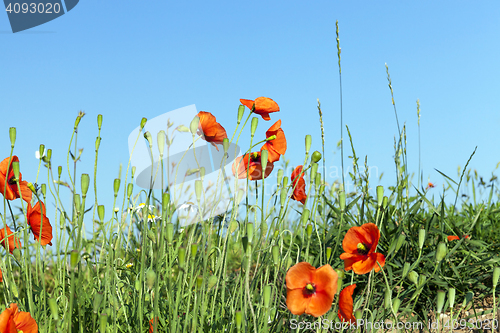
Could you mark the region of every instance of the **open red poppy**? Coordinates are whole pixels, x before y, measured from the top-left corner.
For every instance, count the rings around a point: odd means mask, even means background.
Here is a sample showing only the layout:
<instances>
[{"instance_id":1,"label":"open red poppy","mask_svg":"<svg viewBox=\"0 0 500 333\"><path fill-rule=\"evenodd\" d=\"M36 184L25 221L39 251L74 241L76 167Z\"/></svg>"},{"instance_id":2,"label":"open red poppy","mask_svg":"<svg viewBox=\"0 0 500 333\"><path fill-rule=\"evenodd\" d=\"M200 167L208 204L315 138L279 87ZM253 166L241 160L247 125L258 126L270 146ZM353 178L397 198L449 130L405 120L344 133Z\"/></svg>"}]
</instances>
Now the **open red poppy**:
<instances>
[{"instance_id":1,"label":"open red poppy","mask_svg":"<svg viewBox=\"0 0 500 333\"><path fill-rule=\"evenodd\" d=\"M339 305L338 316L341 321L346 322L355 323L356 319L353 313L353 301L352 297L355 287L356 289L356 283L346 287L340 292L339 297Z\"/></svg>"},{"instance_id":2,"label":"open red poppy","mask_svg":"<svg viewBox=\"0 0 500 333\"><path fill-rule=\"evenodd\" d=\"M40 202L36 202L38 203L33 207L28 203L27 213L28 223L34 235L35 239L40 241L42 246L47 245L47 244L52 245L51 240L53 238L52 233L52 227L49 220L46 216L46 211L45 206L42 202L40 208ZM43 217L43 224L42 221L42 215Z\"/></svg>"},{"instance_id":3,"label":"open red poppy","mask_svg":"<svg viewBox=\"0 0 500 333\"><path fill-rule=\"evenodd\" d=\"M149 322L150 326L149 331L149 333L154 333L154 327L156 321L156 325L157 327L156 332L160 332L159 328L158 317L154 317L156 318L152 318Z\"/></svg>"},{"instance_id":4,"label":"open red poppy","mask_svg":"<svg viewBox=\"0 0 500 333\"><path fill-rule=\"evenodd\" d=\"M216 121L216 117L211 114L210 112L200 111L197 115L200 119L198 127L197 134L203 137L206 141L210 143L218 150L219 150L216 144L222 144L224 138L227 138L227 134L223 126Z\"/></svg>"},{"instance_id":5,"label":"open red poppy","mask_svg":"<svg viewBox=\"0 0 500 333\"><path fill-rule=\"evenodd\" d=\"M281 155L284 155L287 149L287 144L284 132L281 128L281 120L279 120L274 124L272 125L266 133L266 139L274 135L275 139L268 141L262 146L261 150L268 150L268 161L273 163L279 160Z\"/></svg>"},{"instance_id":6,"label":"open red poppy","mask_svg":"<svg viewBox=\"0 0 500 333\"><path fill-rule=\"evenodd\" d=\"M0 315L0 332L11 333L16 333L20 331L24 333L38 333L38 326L35 320L31 316L29 312L20 312L16 303L11 303L9 308L5 309Z\"/></svg>"},{"instance_id":7,"label":"open red poppy","mask_svg":"<svg viewBox=\"0 0 500 333\"><path fill-rule=\"evenodd\" d=\"M247 178L247 174L250 181L251 180L262 180L262 175L261 152L255 152L248 154L246 154L235 159L233 163L232 170L234 175L236 176L236 167L238 176L237 174L238 179L242 179ZM268 162L266 168L264 178L268 177L272 171L274 167L273 163Z\"/></svg>"},{"instance_id":8,"label":"open red poppy","mask_svg":"<svg viewBox=\"0 0 500 333\"><path fill-rule=\"evenodd\" d=\"M460 238L459 236L451 235L449 236L447 236L448 241L459 240ZM469 235L465 235L462 237L466 239L469 238Z\"/></svg>"},{"instance_id":9,"label":"open red poppy","mask_svg":"<svg viewBox=\"0 0 500 333\"><path fill-rule=\"evenodd\" d=\"M302 203L304 205L307 197L305 187L304 172L299 178L299 176L302 171L303 166L297 166L292 173L291 177L294 189L293 193L291 197L293 199Z\"/></svg>"},{"instance_id":10,"label":"open red poppy","mask_svg":"<svg viewBox=\"0 0 500 333\"><path fill-rule=\"evenodd\" d=\"M241 103L246 106L255 113L261 115L263 119L267 121L271 119L268 113L271 113L280 111L278 104L273 100L269 98L265 97L259 97L254 100L240 99Z\"/></svg>"},{"instance_id":11,"label":"open red poppy","mask_svg":"<svg viewBox=\"0 0 500 333\"><path fill-rule=\"evenodd\" d=\"M8 200L14 200L21 197L27 202L31 202L32 194L31 190L27 186L27 181L22 181L22 175L23 174L19 173L19 182L21 193L19 193L19 189L17 185L12 166L12 162L19 162L18 157L14 155L11 159L9 165L9 157L5 158L0 164L0 191L4 196Z\"/></svg>"},{"instance_id":12,"label":"open red poppy","mask_svg":"<svg viewBox=\"0 0 500 333\"><path fill-rule=\"evenodd\" d=\"M345 270L349 271L349 270L353 269L355 273L360 275L368 273L374 268L377 273L380 269L377 262L383 267L385 263L385 257L383 254L374 252L378 244L380 236L380 232L376 225L372 223L368 223L358 227L351 227L344 237L342 245L345 252L339 256L344 262Z\"/></svg>"},{"instance_id":13,"label":"open red poppy","mask_svg":"<svg viewBox=\"0 0 500 333\"><path fill-rule=\"evenodd\" d=\"M21 243L18 237L14 235L10 228L6 225L7 226L2 226L0 230L0 240L2 245L5 248L12 254L15 248L21 248ZM7 231L7 237L5 234L5 228ZM8 236L8 242L6 238L7 238Z\"/></svg>"},{"instance_id":14,"label":"open red poppy","mask_svg":"<svg viewBox=\"0 0 500 333\"><path fill-rule=\"evenodd\" d=\"M338 274L327 264L317 269L306 262L300 262L289 269L286 275L287 296L286 303L289 310L292 314L299 315L305 313L317 317L321 316L330 310L337 287Z\"/></svg>"}]
</instances>

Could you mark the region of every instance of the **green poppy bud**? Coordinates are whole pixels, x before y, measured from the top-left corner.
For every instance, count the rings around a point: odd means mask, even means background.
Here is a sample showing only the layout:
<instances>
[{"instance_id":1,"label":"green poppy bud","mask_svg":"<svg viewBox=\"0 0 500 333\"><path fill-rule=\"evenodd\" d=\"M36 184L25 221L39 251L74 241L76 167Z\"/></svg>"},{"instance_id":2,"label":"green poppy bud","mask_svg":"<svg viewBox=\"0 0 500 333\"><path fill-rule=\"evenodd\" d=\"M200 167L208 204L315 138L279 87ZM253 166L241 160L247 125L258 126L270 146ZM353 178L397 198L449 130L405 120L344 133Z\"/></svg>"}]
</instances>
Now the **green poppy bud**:
<instances>
[{"instance_id":1,"label":"green poppy bud","mask_svg":"<svg viewBox=\"0 0 500 333\"><path fill-rule=\"evenodd\" d=\"M399 250L403 244L405 240L405 235L401 234L398 237L396 244L396 247L395 252L398 252Z\"/></svg>"},{"instance_id":2,"label":"green poppy bud","mask_svg":"<svg viewBox=\"0 0 500 333\"><path fill-rule=\"evenodd\" d=\"M393 309L395 313L397 313L399 309L401 302L402 301L398 298L394 298L392 303Z\"/></svg>"},{"instance_id":3,"label":"green poppy bud","mask_svg":"<svg viewBox=\"0 0 500 333\"><path fill-rule=\"evenodd\" d=\"M406 262L405 261L403 268L402 277L405 278L408 273L410 267L410 263Z\"/></svg>"},{"instance_id":4,"label":"green poppy bud","mask_svg":"<svg viewBox=\"0 0 500 333\"><path fill-rule=\"evenodd\" d=\"M95 147L96 153L99 149L101 140L101 137L96 137Z\"/></svg>"},{"instance_id":5,"label":"green poppy bud","mask_svg":"<svg viewBox=\"0 0 500 333\"><path fill-rule=\"evenodd\" d=\"M318 166L318 164L317 163L313 163L311 164L310 179L314 180L316 177Z\"/></svg>"},{"instance_id":6,"label":"green poppy bud","mask_svg":"<svg viewBox=\"0 0 500 333\"><path fill-rule=\"evenodd\" d=\"M194 258L196 256L197 252L197 247L198 247L197 243L193 243L192 245L191 243L191 257Z\"/></svg>"},{"instance_id":7,"label":"green poppy bud","mask_svg":"<svg viewBox=\"0 0 500 333\"><path fill-rule=\"evenodd\" d=\"M322 155L319 151L315 151L315 153L314 151L311 157L311 161L314 163L316 163L320 161L322 157Z\"/></svg>"},{"instance_id":8,"label":"green poppy bud","mask_svg":"<svg viewBox=\"0 0 500 333\"><path fill-rule=\"evenodd\" d=\"M151 149L153 145L153 141L151 133L148 131L147 131L144 133L144 137L148 142L150 149Z\"/></svg>"},{"instance_id":9,"label":"green poppy bud","mask_svg":"<svg viewBox=\"0 0 500 333\"><path fill-rule=\"evenodd\" d=\"M289 178L290 177L286 176L284 177L283 178L283 186L284 188L287 187L287 186L289 182Z\"/></svg>"},{"instance_id":10,"label":"green poppy bud","mask_svg":"<svg viewBox=\"0 0 500 333\"><path fill-rule=\"evenodd\" d=\"M447 253L447 247L445 243L444 242L440 242L438 245L436 252L436 260L438 263L441 262L446 255Z\"/></svg>"},{"instance_id":11,"label":"green poppy bud","mask_svg":"<svg viewBox=\"0 0 500 333\"><path fill-rule=\"evenodd\" d=\"M70 264L72 269L75 269L79 262L79 258L80 258L78 251L74 250L70 252Z\"/></svg>"},{"instance_id":12,"label":"green poppy bud","mask_svg":"<svg viewBox=\"0 0 500 333\"><path fill-rule=\"evenodd\" d=\"M246 253L248 246L248 238L249 237L246 236L242 237L242 243L244 252Z\"/></svg>"},{"instance_id":13,"label":"green poppy bud","mask_svg":"<svg viewBox=\"0 0 500 333\"><path fill-rule=\"evenodd\" d=\"M345 193L344 191L340 191L338 194L339 198L339 204L341 212L343 212L345 211L346 203L346 198Z\"/></svg>"},{"instance_id":14,"label":"green poppy bud","mask_svg":"<svg viewBox=\"0 0 500 333\"><path fill-rule=\"evenodd\" d=\"M179 247L178 253L178 257L179 265L181 268L184 267L185 259L185 248L183 247Z\"/></svg>"},{"instance_id":15,"label":"green poppy bud","mask_svg":"<svg viewBox=\"0 0 500 333\"><path fill-rule=\"evenodd\" d=\"M283 177L284 173L283 169L279 169L277 172L277 184L280 185L281 185L281 184Z\"/></svg>"},{"instance_id":16,"label":"green poppy bud","mask_svg":"<svg viewBox=\"0 0 500 333\"><path fill-rule=\"evenodd\" d=\"M164 130L162 130L158 132L157 137L158 150L159 150L160 157L162 157L164 153L164 149L166 141L166 134Z\"/></svg>"},{"instance_id":17,"label":"green poppy bud","mask_svg":"<svg viewBox=\"0 0 500 333\"><path fill-rule=\"evenodd\" d=\"M257 117L253 117L251 123L251 137L253 137L256 131L258 124L258 119Z\"/></svg>"},{"instance_id":18,"label":"green poppy bud","mask_svg":"<svg viewBox=\"0 0 500 333\"><path fill-rule=\"evenodd\" d=\"M280 260L280 250L278 245L274 245L272 248L272 253L273 261L276 266L279 264Z\"/></svg>"},{"instance_id":19,"label":"green poppy bud","mask_svg":"<svg viewBox=\"0 0 500 333\"><path fill-rule=\"evenodd\" d=\"M304 208L302 214L302 224L304 227L309 219L310 214L310 210L306 208Z\"/></svg>"},{"instance_id":20,"label":"green poppy bud","mask_svg":"<svg viewBox=\"0 0 500 333\"><path fill-rule=\"evenodd\" d=\"M207 285L208 289L212 289L216 284L218 280L216 275L213 275L209 277Z\"/></svg>"},{"instance_id":21,"label":"green poppy bud","mask_svg":"<svg viewBox=\"0 0 500 333\"><path fill-rule=\"evenodd\" d=\"M500 276L500 267L495 267L493 271L493 275L492 280L494 289L496 287Z\"/></svg>"},{"instance_id":22,"label":"green poppy bud","mask_svg":"<svg viewBox=\"0 0 500 333\"><path fill-rule=\"evenodd\" d=\"M225 153L227 153L229 148L230 142L229 144L229 140L228 138L224 138L223 141L223 149Z\"/></svg>"},{"instance_id":23,"label":"green poppy bud","mask_svg":"<svg viewBox=\"0 0 500 333\"><path fill-rule=\"evenodd\" d=\"M419 246L420 250L422 249L425 241L426 231L424 228L420 228L422 229L419 229L418 240L419 238Z\"/></svg>"},{"instance_id":24,"label":"green poppy bud","mask_svg":"<svg viewBox=\"0 0 500 333\"><path fill-rule=\"evenodd\" d=\"M379 185L376 189L377 193L377 203L378 207L381 207L383 202L383 198L384 190L383 186Z\"/></svg>"},{"instance_id":25,"label":"green poppy bud","mask_svg":"<svg viewBox=\"0 0 500 333\"><path fill-rule=\"evenodd\" d=\"M104 205L100 205L97 207L98 215L99 219L101 223L103 223L105 214L105 207Z\"/></svg>"},{"instance_id":26,"label":"green poppy bud","mask_svg":"<svg viewBox=\"0 0 500 333\"><path fill-rule=\"evenodd\" d=\"M239 125L244 114L245 108L245 106L241 105L238 108L237 118L237 122Z\"/></svg>"},{"instance_id":27,"label":"green poppy bud","mask_svg":"<svg viewBox=\"0 0 500 333\"><path fill-rule=\"evenodd\" d=\"M262 174L265 174L265 171L267 167L268 159L268 151L266 150L262 150L261 153L261 160Z\"/></svg>"},{"instance_id":28,"label":"green poppy bud","mask_svg":"<svg viewBox=\"0 0 500 333\"><path fill-rule=\"evenodd\" d=\"M326 250L326 257L327 261L329 261L331 257L332 252L332 248L331 247L327 247Z\"/></svg>"},{"instance_id":29,"label":"green poppy bud","mask_svg":"<svg viewBox=\"0 0 500 333\"><path fill-rule=\"evenodd\" d=\"M287 190L286 188L282 188L280 192L280 205L283 207L285 204L287 197Z\"/></svg>"},{"instance_id":30,"label":"green poppy bud","mask_svg":"<svg viewBox=\"0 0 500 333\"><path fill-rule=\"evenodd\" d=\"M41 192L44 197L46 196L46 184L44 183L40 185L41 189Z\"/></svg>"},{"instance_id":31,"label":"green poppy bud","mask_svg":"<svg viewBox=\"0 0 500 333\"><path fill-rule=\"evenodd\" d=\"M99 320L100 333L101 332L106 332L107 328L108 315L105 313L101 313Z\"/></svg>"},{"instance_id":32,"label":"green poppy bud","mask_svg":"<svg viewBox=\"0 0 500 333\"><path fill-rule=\"evenodd\" d=\"M143 117L141 120L140 125L140 129L142 130L145 126L147 122L147 118Z\"/></svg>"},{"instance_id":33,"label":"green poppy bud","mask_svg":"<svg viewBox=\"0 0 500 333\"><path fill-rule=\"evenodd\" d=\"M272 286L270 285L266 285L264 288L264 306L266 309L269 308L270 299L272 290Z\"/></svg>"},{"instance_id":34,"label":"green poppy bud","mask_svg":"<svg viewBox=\"0 0 500 333\"><path fill-rule=\"evenodd\" d=\"M338 275L338 279L342 280L343 278L344 280L345 274L345 270L343 269L335 269L335 271L337 274Z\"/></svg>"},{"instance_id":35,"label":"green poppy bud","mask_svg":"<svg viewBox=\"0 0 500 333\"><path fill-rule=\"evenodd\" d=\"M12 168L15 178L14 182L15 181L18 182L19 180L20 175L20 171L19 162L17 161L12 161Z\"/></svg>"},{"instance_id":36,"label":"green poppy bud","mask_svg":"<svg viewBox=\"0 0 500 333\"><path fill-rule=\"evenodd\" d=\"M115 178L117 179L114 179L113 187L114 191L114 196L116 197L118 193L120 185L121 180L119 178Z\"/></svg>"},{"instance_id":37,"label":"green poppy bud","mask_svg":"<svg viewBox=\"0 0 500 333\"><path fill-rule=\"evenodd\" d=\"M173 223L167 223L166 226L166 231L167 243L170 247L171 246L173 241L174 227Z\"/></svg>"},{"instance_id":38,"label":"green poppy bud","mask_svg":"<svg viewBox=\"0 0 500 333\"><path fill-rule=\"evenodd\" d=\"M133 191L133 183L129 183L128 185L127 183L127 196L129 199L132 195Z\"/></svg>"},{"instance_id":39,"label":"green poppy bud","mask_svg":"<svg viewBox=\"0 0 500 333\"><path fill-rule=\"evenodd\" d=\"M199 290L202 287L203 283L203 276L198 276L196 279L196 285Z\"/></svg>"},{"instance_id":40,"label":"green poppy bud","mask_svg":"<svg viewBox=\"0 0 500 333\"><path fill-rule=\"evenodd\" d=\"M192 120L190 124L190 131L194 137L195 134L196 135L197 132L199 127L200 118L197 116L195 116Z\"/></svg>"},{"instance_id":41,"label":"green poppy bud","mask_svg":"<svg viewBox=\"0 0 500 333\"><path fill-rule=\"evenodd\" d=\"M9 135L11 143L11 148L14 148L16 139L16 128L14 127L10 127L9 130Z\"/></svg>"},{"instance_id":42,"label":"green poppy bud","mask_svg":"<svg viewBox=\"0 0 500 333\"><path fill-rule=\"evenodd\" d=\"M88 191L90 179L88 174L82 174L81 177L81 186L82 196L85 198Z\"/></svg>"},{"instance_id":43,"label":"green poppy bud","mask_svg":"<svg viewBox=\"0 0 500 333\"><path fill-rule=\"evenodd\" d=\"M58 178L60 179L62 172L62 166L58 166Z\"/></svg>"},{"instance_id":44,"label":"green poppy bud","mask_svg":"<svg viewBox=\"0 0 500 333\"><path fill-rule=\"evenodd\" d=\"M241 330L242 318L242 312L240 311L236 311L235 314L235 319L238 332L239 331Z\"/></svg>"},{"instance_id":45,"label":"green poppy bud","mask_svg":"<svg viewBox=\"0 0 500 333\"><path fill-rule=\"evenodd\" d=\"M306 228L306 233L309 239L311 237L312 233L312 224L308 224Z\"/></svg>"},{"instance_id":46,"label":"green poppy bud","mask_svg":"<svg viewBox=\"0 0 500 333\"><path fill-rule=\"evenodd\" d=\"M248 223L247 224L247 232L248 242L251 243L252 243L254 231L254 224L250 222Z\"/></svg>"},{"instance_id":47,"label":"green poppy bud","mask_svg":"<svg viewBox=\"0 0 500 333\"><path fill-rule=\"evenodd\" d=\"M55 321L59 320L59 312L56 300L52 298L51 297L48 301L52 316Z\"/></svg>"},{"instance_id":48,"label":"green poppy bud","mask_svg":"<svg viewBox=\"0 0 500 333\"><path fill-rule=\"evenodd\" d=\"M98 129L101 130L102 123L103 117L100 113L97 117L97 119Z\"/></svg>"},{"instance_id":49,"label":"green poppy bud","mask_svg":"<svg viewBox=\"0 0 500 333\"><path fill-rule=\"evenodd\" d=\"M200 180L195 180L195 191L197 202L200 203L202 191L202 181Z\"/></svg>"},{"instance_id":50,"label":"green poppy bud","mask_svg":"<svg viewBox=\"0 0 500 333\"><path fill-rule=\"evenodd\" d=\"M305 148L306 154L309 154L310 148L312 143L312 139L311 135L306 135L305 138Z\"/></svg>"},{"instance_id":51,"label":"green poppy bud","mask_svg":"<svg viewBox=\"0 0 500 333\"><path fill-rule=\"evenodd\" d=\"M131 178L134 178L136 170L136 168L134 165L131 170Z\"/></svg>"},{"instance_id":52,"label":"green poppy bud","mask_svg":"<svg viewBox=\"0 0 500 333\"><path fill-rule=\"evenodd\" d=\"M445 295L446 295L445 291L441 290L438 290L437 295L437 307L436 311L439 315L441 313L444 305L445 299Z\"/></svg>"},{"instance_id":53,"label":"green poppy bud","mask_svg":"<svg viewBox=\"0 0 500 333\"><path fill-rule=\"evenodd\" d=\"M448 300L450 309L453 309L455 300L455 294L456 292L455 288L449 288L448 291Z\"/></svg>"},{"instance_id":54,"label":"green poppy bud","mask_svg":"<svg viewBox=\"0 0 500 333\"><path fill-rule=\"evenodd\" d=\"M412 270L408 274L408 279L416 285L418 284L418 281L419 277L418 273Z\"/></svg>"},{"instance_id":55,"label":"green poppy bud","mask_svg":"<svg viewBox=\"0 0 500 333\"><path fill-rule=\"evenodd\" d=\"M385 291L384 305L385 309L387 309L391 307L391 298L392 290L388 288Z\"/></svg>"}]
</instances>

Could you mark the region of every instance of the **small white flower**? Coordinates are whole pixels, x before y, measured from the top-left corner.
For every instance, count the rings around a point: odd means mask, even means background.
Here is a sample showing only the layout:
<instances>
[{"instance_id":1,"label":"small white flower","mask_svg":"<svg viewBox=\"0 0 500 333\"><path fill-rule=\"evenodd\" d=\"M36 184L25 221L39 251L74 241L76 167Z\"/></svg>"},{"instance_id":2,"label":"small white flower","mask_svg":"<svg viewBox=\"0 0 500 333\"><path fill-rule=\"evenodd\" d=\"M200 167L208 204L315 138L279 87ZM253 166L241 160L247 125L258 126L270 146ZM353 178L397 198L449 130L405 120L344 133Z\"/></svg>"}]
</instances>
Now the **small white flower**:
<instances>
[{"instance_id":1,"label":"small white flower","mask_svg":"<svg viewBox=\"0 0 500 333\"><path fill-rule=\"evenodd\" d=\"M115 213L118 213L119 212L119 208L117 207L115 207L114 210Z\"/></svg>"},{"instance_id":2,"label":"small white flower","mask_svg":"<svg viewBox=\"0 0 500 333\"><path fill-rule=\"evenodd\" d=\"M158 217L152 214L148 214L148 222L154 222L160 219L160 217Z\"/></svg>"},{"instance_id":3,"label":"small white flower","mask_svg":"<svg viewBox=\"0 0 500 333\"><path fill-rule=\"evenodd\" d=\"M35 154L36 159L40 159L44 157L45 155L45 151L44 151L42 156L41 157L39 151L36 151Z\"/></svg>"},{"instance_id":4,"label":"small white flower","mask_svg":"<svg viewBox=\"0 0 500 333\"><path fill-rule=\"evenodd\" d=\"M142 209L147 205L144 203L142 203L138 205L135 209L136 212L142 211ZM151 205L149 205L149 211L153 211L155 208L155 206Z\"/></svg>"},{"instance_id":5,"label":"small white flower","mask_svg":"<svg viewBox=\"0 0 500 333\"><path fill-rule=\"evenodd\" d=\"M133 263L127 263L126 266L127 268L131 268L133 265Z\"/></svg>"}]
</instances>

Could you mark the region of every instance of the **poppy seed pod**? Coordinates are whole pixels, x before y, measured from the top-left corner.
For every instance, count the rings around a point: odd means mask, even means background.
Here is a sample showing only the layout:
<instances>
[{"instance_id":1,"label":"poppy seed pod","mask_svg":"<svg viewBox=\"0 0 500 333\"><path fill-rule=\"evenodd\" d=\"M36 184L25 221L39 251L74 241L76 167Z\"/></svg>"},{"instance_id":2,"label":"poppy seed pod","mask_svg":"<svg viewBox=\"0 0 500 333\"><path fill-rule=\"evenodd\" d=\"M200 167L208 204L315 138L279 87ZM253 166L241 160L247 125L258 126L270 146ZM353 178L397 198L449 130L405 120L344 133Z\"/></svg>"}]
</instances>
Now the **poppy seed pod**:
<instances>
[{"instance_id":1,"label":"poppy seed pod","mask_svg":"<svg viewBox=\"0 0 500 333\"><path fill-rule=\"evenodd\" d=\"M142 130L146 124L147 122L147 118L143 117L141 120L140 125L140 129Z\"/></svg>"},{"instance_id":2,"label":"poppy seed pod","mask_svg":"<svg viewBox=\"0 0 500 333\"><path fill-rule=\"evenodd\" d=\"M327 261L329 261L331 257L332 252L332 248L331 247L327 247L326 250L326 257ZM339 276L340 278L340 273Z\"/></svg>"},{"instance_id":3,"label":"poppy seed pod","mask_svg":"<svg viewBox=\"0 0 500 333\"><path fill-rule=\"evenodd\" d=\"M315 151L315 153L314 151L311 157L311 161L314 163L316 163L320 161L322 157L322 155L319 151Z\"/></svg>"},{"instance_id":4,"label":"poppy seed pod","mask_svg":"<svg viewBox=\"0 0 500 333\"><path fill-rule=\"evenodd\" d=\"M500 267L495 267L493 271L493 275L492 280L494 289L497 285L499 280L500 274Z\"/></svg>"},{"instance_id":5,"label":"poppy seed pod","mask_svg":"<svg viewBox=\"0 0 500 333\"><path fill-rule=\"evenodd\" d=\"M100 113L97 117L97 119L98 129L101 130L102 123L103 119L103 117Z\"/></svg>"},{"instance_id":6,"label":"poppy seed pod","mask_svg":"<svg viewBox=\"0 0 500 333\"><path fill-rule=\"evenodd\" d=\"M343 212L345 211L346 203L346 199L345 192L343 191L339 191L339 195L338 193L339 199L339 204L341 212Z\"/></svg>"},{"instance_id":7,"label":"poppy seed pod","mask_svg":"<svg viewBox=\"0 0 500 333\"><path fill-rule=\"evenodd\" d=\"M228 138L224 138L223 141L223 149L225 153L227 153L229 149L229 140Z\"/></svg>"},{"instance_id":8,"label":"poppy seed pod","mask_svg":"<svg viewBox=\"0 0 500 333\"><path fill-rule=\"evenodd\" d=\"M445 299L445 295L446 295L445 291L441 290L438 290L437 295L437 302L436 307L437 307L436 311L439 315L441 313L444 305Z\"/></svg>"},{"instance_id":9,"label":"poppy seed pod","mask_svg":"<svg viewBox=\"0 0 500 333\"><path fill-rule=\"evenodd\" d=\"M258 124L258 119L257 117L253 117L251 123L251 137L253 137L256 131Z\"/></svg>"},{"instance_id":10,"label":"poppy seed pod","mask_svg":"<svg viewBox=\"0 0 500 333\"><path fill-rule=\"evenodd\" d=\"M120 185L121 180L118 178L117 177L114 181L113 186L114 192L114 196L116 197L118 193Z\"/></svg>"},{"instance_id":11,"label":"poppy seed pod","mask_svg":"<svg viewBox=\"0 0 500 333\"><path fill-rule=\"evenodd\" d=\"M270 285L266 285L264 288L264 306L266 309L269 308L270 299L272 290L272 286Z\"/></svg>"},{"instance_id":12,"label":"poppy seed pod","mask_svg":"<svg viewBox=\"0 0 500 333\"><path fill-rule=\"evenodd\" d=\"M10 127L9 130L9 135L11 143L11 148L14 148L16 139L16 128L14 127Z\"/></svg>"},{"instance_id":13,"label":"poppy seed pod","mask_svg":"<svg viewBox=\"0 0 500 333\"><path fill-rule=\"evenodd\" d=\"M45 146L44 144L40 144L39 149L39 154L41 158L44 154L45 150Z\"/></svg>"},{"instance_id":14,"label":"poppy seed pod","mask_svg":"<svg viewBox=\"0 0 500 333\"><path fill-rule=\"evenodd\" d=\"M58 178L60 179L62 172L62 166L58 166Z\"/></svg>"},{"instance_id":15,"label":"poppy seed pod","mask_svg":"<svg viewBox=\"0 0 500 333\"><path fill-rule=\"evenodd\" d=\"M127 183L127 196L129 199L132 195L133 191L133 183L129 183L128 185Z\"/></svg>"},{"instance_id":16,"label":"poppy seed pod","mask_svg":"<svg viewBox=\"0 0 500 333\"><path fill-rule=\"evenodd\" d=\"M272 248L272 253L273 261L276 266L279 264L280 260L280 250L278 245L274 245Z\"/></svg>"},{"instance_id":17,"label":"poppy seed pod","mask_svg":"<svg viewBox=\"0 0 500 333\"><path fill-rule=\"evenodd\" d=\"M58 320L59 318L58 308L56 300L52 298L51 297L48 301L50 310L51 310L52 316L54 320Z\"/></svg>"},{"instance_id":18,"label":"poppy seed pod","mask_svg":"<svg viewBox=\"0 0 500 333\"><path fill-rule=\"evenodd\" d=\"M105 214L105 206L103 205L98 205L97 209L98 213L98 216L101 223L103 223Z\"/></svg>"},{"instance_id":19,"label":"poppy seed pod","mask_svg":"<svg viewBox=\"0 0 500 333\"><path fill-rule=\"evenodd\" d=\"M19 181L20 172L19 161L14 160L13 162L12 160L12 168L14 175L15 179L12 179L12 181L17 182Z\"/></svg>"},{"instance_id":20,"label":"poppy seed pod","mask_svg":"<svg viewBox=\"0 0 500 333\"><path fill-rule=\"evenodd\" d=\"M312 139L311 135L306 135L305 138L305 150L306 154L309 154L310 148L312 143Z\"/></svg>"},{"instance_id":21,"label":"poppy seed pod","mask_svg":"<svg viewBox=\"0 0 500 333\"><path fill-rule=\"evenodd\" d=\"M81 185L82 197L85 198L88 191L90 179L88 174L82 174L81 177Z\"/></svg>"},{"instance_id":22,"label":"poppy seed pod","mask_svg":"<svg viewBox=\"0 0 500 333\"><path fill-rule=\"evenodd\" d=\"M312 224L308 224L306 228L306 233L309 239L311 237L312 233Z\"/></svg>"},{"instance_id":23,"label":"poppy seed pod","mask_svg":"<svg viewBox=\"0 0 500 333\"><path fill-rule=\"evenodd\" d=\"M426 232L424 228L420 228L422 229L419 229L418 240L419 238L419 246L420 250L422 250L425 240Z\"/></svg>"},{"instance_id":24,"label":"poppy seed pod","mask_svg":"<svg viewBox=\"0 0 500 333\"><path fill-rule=\"evenodd\" d=\"M241 105L238 108L237 118L237 122L239 125L241 121L244 114L245 108L245 106Z\"/></svg>"},{"instance_id":25,"label":"poppy seed pod","mask_svg":"<svg viewBox=\"0 0 500 333\"><path fill-rule=\"evenodd\" d=\"M261 159L262 173L264 174L266 170L267 166L268 158L268 151L266 150L262 150L261 153Z\"/></svg>"},{"instance_id":26,"label":"poppy seed pod","mask_svg":"<svg viewBox=\"0 0 500 333\"><path fill-rule=\"evenodd\" d=\"M393 299L392 304L393 309L395 313L397 313L399 309L401 302L402 301L398 298L394 298L396 299Z\"/></svg>"},{"instance_id":27,"label":"poppy seed pod","mask_svg":"<svg viewBox=\"0 0 500 333\"><path fill-rule=\"evenodd\" d=\"M438 263L442 261L446 255L447 253L447 247L445 243L444 242L440 242L438 245L436 252L436 260Z\"/></svg>"},{"instance_id":28,"label":"poppy seed pod","mask_svg":"<svg viewBox=\"0 0 500 333\"><path fill-rule=\"evenodd\" d=\"M158 132L157 137L158 150L159 150L160 157L162 157L164 153L164 149L166 141L166 134L164 130L162 130Z\"/></svg>"},{"instance_id":29,"label":"poppy seed pod","mask_svg":"<svg viewBox=\"0 0 500 333\"><path fill-rule=\"evenodd\" d=\"M183 247L179 247L178 252L178 258L179 266L182 268L184 266L185 260L185 248Z\"/></svg>"},{"instance_id":30,"label":"poppy seed pod","mask_svg":"<svg viewBox=\"0 0 500 333\"><path fill-rule=\"evenodd\" d=\"M377 203L378 207L381 207L383 202L383 198L384 190L383 186L379 185L376 189L377 193Z\"/></svg>"},{"instance_id":31,"label":"poppy seed pod","mask_svg":"<svg viewBox=\"0 0 500 333\"><path fill-rule=\"evenodd\" d=\"M131 178L133 179L135 175L136 169L136 168L134 165L131 170Z\"/></svg>"}]
</instances>

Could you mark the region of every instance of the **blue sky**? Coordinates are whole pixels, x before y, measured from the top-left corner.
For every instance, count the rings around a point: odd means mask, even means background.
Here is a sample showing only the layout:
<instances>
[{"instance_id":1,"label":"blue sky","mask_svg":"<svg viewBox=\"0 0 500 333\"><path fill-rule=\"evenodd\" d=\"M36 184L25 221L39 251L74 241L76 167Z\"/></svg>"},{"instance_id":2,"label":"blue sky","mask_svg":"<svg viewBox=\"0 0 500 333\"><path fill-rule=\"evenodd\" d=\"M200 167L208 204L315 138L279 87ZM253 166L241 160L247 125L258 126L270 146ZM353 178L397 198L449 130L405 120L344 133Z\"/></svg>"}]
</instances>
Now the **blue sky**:
<instances>
[{"instance_id":1,"label":"blue sky","mask_svg":"<svg viewBox=\"0 0 500 333\"><path fill-rule=\"evenodd\" d=\"M496 1L382 1L363 1L209 2L109 1L82 1L70 12L53 21L26 31L12 34L6 13L0 15L0 114L0 142L5 158L9 155L8 127L17 127L18 137L15 150L21 161L21 170L26 180L33 180L39 163L33 155L41 142L53 150L53 166L63 165L66 174L66 154L75 118L80 109L87 113L80 125L78 146L84 150L78 171L92 174L97 114L104 116L98 173L99 202L111 202L113 179L118 176L119 164L128 162L128 136L144 116L150 119L166 112L193 104L200 110L212 112L229 133L233 132L240 98L272 97L282 109L268 123L259 118L258 137L280 118L288 141L287 159L295 166L303 162L305 134L313 135L313 151L322 149L316 98L321 101L325 126L327 168L340 168L340 155L336 147L340 138L339 85L336 49L335 20L339 20L342 66L344 123L349 126L360 162L367 155L369 165L384 173L383 186L394 184L394 140L397 130L384 64L389 66L400 124L406 123L410 172L418 172L418 148L416 100L421 103L421 147L424 176L439 186L445 183L435 168L457 179L457 166L463 166L476 146L478 151L469 165L488 179L500 159L498 132L500 122L499 83L500 63L500 3ZM350 167L350 146L345 146L345 165ZM370 178L373 187L379 184L377 174ZM249 140L240 142L245 148Z\"/></svg>"}]
</instances>

